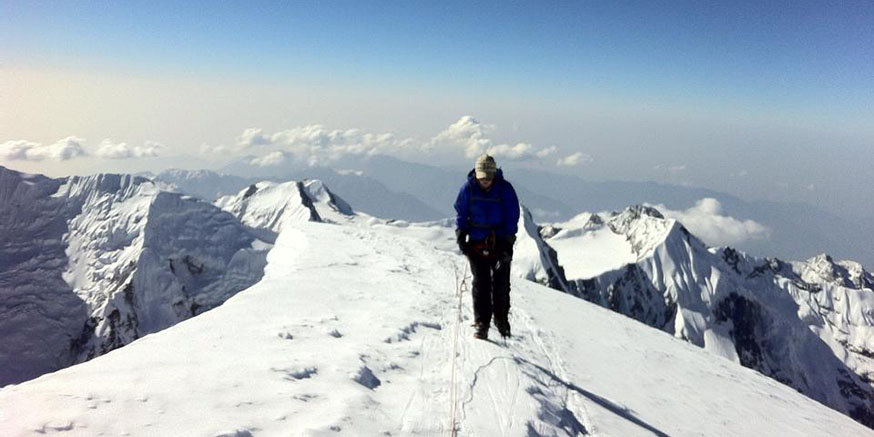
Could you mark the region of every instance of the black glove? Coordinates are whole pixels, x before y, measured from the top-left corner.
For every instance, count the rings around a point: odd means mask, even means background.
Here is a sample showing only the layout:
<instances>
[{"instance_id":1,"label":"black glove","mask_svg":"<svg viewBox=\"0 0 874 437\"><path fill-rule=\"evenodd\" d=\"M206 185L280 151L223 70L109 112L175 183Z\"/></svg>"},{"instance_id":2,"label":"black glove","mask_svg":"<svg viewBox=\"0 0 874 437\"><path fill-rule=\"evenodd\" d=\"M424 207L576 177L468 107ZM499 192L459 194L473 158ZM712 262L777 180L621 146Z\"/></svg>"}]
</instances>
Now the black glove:
<instances>
[{"instance_id":1,"label":"black glove","mask_svg":"<svg viewBox=\"0 0 874 437\"><path fill-rule=\"evenodd\" d=\"M456 233L457 240L456 241L460 251L464 254L468 256L470 249L467 240L468 233L464 230L458 229Z\"/></svg>"}]
</instances>

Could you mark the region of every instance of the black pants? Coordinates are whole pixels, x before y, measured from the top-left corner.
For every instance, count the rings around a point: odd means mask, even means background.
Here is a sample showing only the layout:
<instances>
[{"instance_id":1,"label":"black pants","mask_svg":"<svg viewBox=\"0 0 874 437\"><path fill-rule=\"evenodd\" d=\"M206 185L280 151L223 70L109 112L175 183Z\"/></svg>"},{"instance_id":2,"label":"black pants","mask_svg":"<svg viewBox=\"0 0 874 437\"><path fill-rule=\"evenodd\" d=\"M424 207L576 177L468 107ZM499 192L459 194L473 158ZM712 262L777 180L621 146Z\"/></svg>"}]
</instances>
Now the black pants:
<instances>
[{"instance_id":1,"label":"black pants","mask_svg":"<svg viewBox=\"0 0 874 437\"><path fill-rule=\"evenodd\" d=\"M496 320L507 320L510 307L510 260L499 261L495 259L473 255L468 257L473 277L472 292L475 323L489 325L493 314Z\"/></svg>"}]
</instances>

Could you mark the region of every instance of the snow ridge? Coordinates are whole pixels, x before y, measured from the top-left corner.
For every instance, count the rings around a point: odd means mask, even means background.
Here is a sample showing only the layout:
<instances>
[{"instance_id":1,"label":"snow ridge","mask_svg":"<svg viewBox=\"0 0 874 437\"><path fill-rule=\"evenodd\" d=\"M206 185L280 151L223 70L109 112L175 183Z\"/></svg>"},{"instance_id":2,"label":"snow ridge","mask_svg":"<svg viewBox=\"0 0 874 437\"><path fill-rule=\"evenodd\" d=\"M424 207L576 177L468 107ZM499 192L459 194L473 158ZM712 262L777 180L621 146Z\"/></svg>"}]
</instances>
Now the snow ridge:
<instances>
[{"instance_id":1,"label":"snow ridge","mask_svg":"<svg viewBox=\"0 0 874 437\"><path fill-rule=\"evenodd\" d=\"M254 184L234 195L221 197L214 204L220 208L231 213L247 226L254 229L270 232L273 239L287 225L304 221L329 222L347 221L349 217L355 214L351 207L342 199L334 194L319 180L309 180L278 183L265 181Z\"/></svg>"},{"instance_id":2,"label":"snow ridge","mask_svg":"<svg viewBox=\"0 0 874 437\"><path fill-rule=\"evenodd\" d=\"M523 277L528 280L552 287L563 291L568 289L563 268L559 264L555 250L547 244L543 236L552 231L538 226L534 221L531 213L525 206L520 206L521 210L520 219L521 225L518 229L522 230L517 237L513 265L525 273Z\"/></svg>"},{"instance_id":3,"label":"snow ridge","mask_svg":"<svg viewBox=\"0 0 874 437\"><path fill-rule=\"evenodd\" d=\"M652 207L633 206L620 213L582 215L570 222L553 225L543 241L557 252L556 262L566 274L563 287L554 287L618 312L778 380L870 427L874 427L874 291L870 274L857 263L847 261L835 262L825 254L802 263L788 263L775 259L758 259L729 248L709 248L674 220L666 219ZM614 266L602 272L592 271L593 262L587 255L591 253L612 254Z\"/></svg>"},{"instance_id":4,"label":"snow ridge","mask_svg":"<svg viewBox=\"0 0 874 437\"><path fill-rule=\"evenodd\" d=\"M374 221L365 216L354 216L341 225L307 220L289 223L279 233L263 279L216 309L93 360L29 382L0 389L0 430L10 435L63 432L97 435L165 435L179 433L198 435L325 435L344 432L356 435L439 435L454 429L461 435L737 435L814 434L873 435L868 429L785 386L686 343L577 298L525 280L513 279L512 340L487 343L470 337L469 287L464 286L465 261L456 253L451 228ZM450 381L455 327L462 329L458 345L458 404L452 404ZM457 406L457 423L450 423L448 411ZM466 305L457 307L459 285ZM192 420L192 405L199 416L209 420Z\"/></svg>"},{"instance_id":5,"label":"snow ridge","mask_svg":"<svg viewBox=\"0 0 874 437\"><path fill-rule=\"evenodd\" d=\"M11 206L0 211L0 235L11 236L0 245L0 333L0 363L12 383L28 368L42 373L98 356L230 300L227 305L106 356L38 380L0 390L0 410L13 411L15 422L34 432L101 430L113 434L155 426L153 408L129 407L155 399L160 411L224 396L241 414L233 414L214 402L216 422L200 431L212 435L237 435L286 430L285 422L305 423L310 432L437 433L456 425L466 434L557 435L646 432L660 435L705 432L708 422L677 421L653 394L673 390L670 399L689 398L683 409L717 411L708 392L668 383L698 375L714 388L726 374L756 389L762 398L730 421L736 434L770 429L767 420L752 424L740 419L767 410L779 429L860 430L830 415L785 387L735 370L728 361L713 362L687 343L753 369L871 427L874 365L872 276L860 264L820 255L800 264L752 257L730 248L708 248L676 221L666 219L654 208L635 206L618 213L581 215L566 223L538 226L523 206L513 271L525 278L558 289L672 334L678 340L641 328L583 303L548 294L534 283L515 281L512 346L464 340L460 423L445 423L449 328L459 316L468 323L472 315L453 313L452 279L463 267L454 251L450 220L419 225L375 219L356 212L319 181L260 182L215 202L222 209L177 193L167 193L147 179L122 174L57 180L0 169L0 201ZM47 420L36 406L60 402L53 387L61 387L61 401L77 405L57 420ZM138 398L114 387L137 386L128 378L143 371L158 385L153 391L138 386ZM756 397L729 383L720 394L738 401ZM795 428L787 420L799 412L824 419ZM193 367L208 374L179 391L179 375L192 375ZM248 386L239 397L214 384L227 379L233 387ZM96 415L95 402L117 402L130 417L107 405ZM582 350L606 361L598 378L587 375L600 370ZM625 367L630 363L662 365L645 372ZM310 415L288 405L289 400L306 403ZM272 376L293 385L278 391ZM329 362L324 358L326 341L334 345ZM181 423L160 421L168 432ZM604 378L624 368L621 380ZM228 372L228 356L234 357L234 372ZM195 362L184 352L194 345Z\"/></svg>"}]
</instances>

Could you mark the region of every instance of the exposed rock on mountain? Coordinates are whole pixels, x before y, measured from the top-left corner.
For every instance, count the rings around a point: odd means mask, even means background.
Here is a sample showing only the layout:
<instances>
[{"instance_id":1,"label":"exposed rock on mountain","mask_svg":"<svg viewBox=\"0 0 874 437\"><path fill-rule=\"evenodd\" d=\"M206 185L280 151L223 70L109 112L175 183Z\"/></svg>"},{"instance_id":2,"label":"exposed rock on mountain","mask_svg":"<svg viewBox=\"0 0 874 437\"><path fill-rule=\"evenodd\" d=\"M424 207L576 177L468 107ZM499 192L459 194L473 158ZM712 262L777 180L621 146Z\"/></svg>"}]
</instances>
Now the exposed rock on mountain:
<instances>
[{"instance_id":1,"label":"exposed rock on mountain","mask_svg":"<svg viewBox=\"0 0 874 437\"><path fill-rule=\"evenodd\" d=\"M219 305L235 293L257 282L263 273L268 245L255 237L231 215L210 204L180 194L161 191L151 181L140 177L108 174L57 179L19 173L0 167L0 284L0 384L16 383L94 357Z\"/></svg>"},{"instance_id":2,"label":"exposed rock on mountain","mask_svg":"<svg viewBox=\"0 0 874 437\"><path fill-rule=\"evenodd\" d=\"M675 220L665 218L654 208L635 206L614 214L583 214L570 221L550 226L548 232L527 223L525 230L536 241L544 262L537 267L560 276L544 283L626 315L773 378L869 426L874 426L874 290L872 276L860 264L849 261L835 262L825 254L803 262L787 263L775 258L759 259L730 248L709 248ZM523 275L538 277L538 270L526 264L518 265Z\"/></svg>"}]
</instances>

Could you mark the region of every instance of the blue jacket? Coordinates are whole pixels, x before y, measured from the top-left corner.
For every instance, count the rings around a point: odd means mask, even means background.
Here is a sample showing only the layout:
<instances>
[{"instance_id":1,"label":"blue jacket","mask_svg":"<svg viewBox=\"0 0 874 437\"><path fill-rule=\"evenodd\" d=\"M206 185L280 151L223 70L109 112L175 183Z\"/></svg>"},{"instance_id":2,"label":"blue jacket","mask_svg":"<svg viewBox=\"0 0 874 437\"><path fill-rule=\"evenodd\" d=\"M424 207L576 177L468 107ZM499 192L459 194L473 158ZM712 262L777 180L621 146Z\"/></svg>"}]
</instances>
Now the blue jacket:
<instances>
[{"instance_id":1,"label":"blue jacket","mask_svg":"<svg viewBox=\"0 0 874 437\"><path fill-rule=\"evenodd\" d=\"M456 229L468 232L471 241L484 241L493 230L498 237L513 235L517 234L520 211L517 195L512 185L503 178L502 170L498 168L493 184L487 192L481 189L475 178L473 169L469 172L467 182L461 187L454 205L456 212Z\"/></svg>"}]
</instances>

